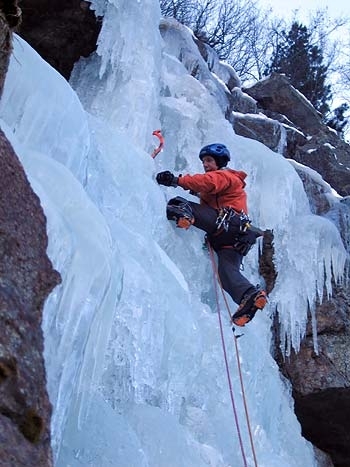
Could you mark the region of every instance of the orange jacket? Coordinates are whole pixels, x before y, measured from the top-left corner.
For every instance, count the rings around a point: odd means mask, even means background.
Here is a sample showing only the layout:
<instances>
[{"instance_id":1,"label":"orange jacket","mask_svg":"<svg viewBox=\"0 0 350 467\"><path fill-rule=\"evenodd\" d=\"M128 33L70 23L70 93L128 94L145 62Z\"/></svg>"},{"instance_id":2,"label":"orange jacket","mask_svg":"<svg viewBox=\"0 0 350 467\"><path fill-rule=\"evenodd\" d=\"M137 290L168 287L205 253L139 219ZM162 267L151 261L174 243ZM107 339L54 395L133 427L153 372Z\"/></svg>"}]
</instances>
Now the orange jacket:
<instances>
[{"instance_id":1,"label":"orange jacket","mask_svg":"<svg viewBox=\"0 0 350 467\"><path fill-rule=\"evenodd\" d=\"M185 189L188 189L193 191L199 193L201 204L206 204L215 209L226 207L231 207L239 212L243 210L247 215L247 199L245 189L244 191L245 183L246 173L242 171L237 171L230 169L220 169L215 171L211 171L203 174L189 175L180 176L178 180L178 185Z\"/></svg>"}]
</instances>

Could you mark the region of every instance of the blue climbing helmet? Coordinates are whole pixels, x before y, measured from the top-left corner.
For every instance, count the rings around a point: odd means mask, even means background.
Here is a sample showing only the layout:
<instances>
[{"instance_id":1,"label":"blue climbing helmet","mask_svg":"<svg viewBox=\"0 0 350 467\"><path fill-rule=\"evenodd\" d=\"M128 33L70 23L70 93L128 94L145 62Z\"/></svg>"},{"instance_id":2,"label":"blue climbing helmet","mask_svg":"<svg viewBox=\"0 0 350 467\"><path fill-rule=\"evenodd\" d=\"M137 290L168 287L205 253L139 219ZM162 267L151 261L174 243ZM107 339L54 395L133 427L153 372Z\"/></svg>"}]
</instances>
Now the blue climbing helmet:
<instances>
[{"instance_id":1,"label":"blue climbing helmet","mask_svg":"<svg viewBox=\"0 0 350 467\"><path fill-rule=\"evenodd\" d=\"M225 167L230 160L230 153L228 149L224 144L218 143L212 143L214 144L207 145L203 147L200 151L199 156L200 159L203 160L204 156L210 156L214 158L218 167L220 168Z\"/></svg>"}]
</instances>

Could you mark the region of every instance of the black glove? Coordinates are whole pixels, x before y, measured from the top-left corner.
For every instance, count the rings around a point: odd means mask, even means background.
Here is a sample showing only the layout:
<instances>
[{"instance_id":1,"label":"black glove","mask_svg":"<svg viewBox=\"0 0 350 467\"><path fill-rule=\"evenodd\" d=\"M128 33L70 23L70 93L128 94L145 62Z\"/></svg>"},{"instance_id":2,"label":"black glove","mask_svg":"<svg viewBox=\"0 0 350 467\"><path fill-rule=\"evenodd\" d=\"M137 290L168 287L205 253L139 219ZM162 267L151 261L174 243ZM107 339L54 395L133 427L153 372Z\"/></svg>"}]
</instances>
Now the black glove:
<instances>
[{"instance_id":1,"label":"black glove","mask_svg":"<svg viewBox=\"0 0 350 467\"><path fill-rule=\"evenodd\" d=\"M169 171L165 171L158 173L156 176L156 180L158 184L166 186L172 186L176 187L178 178L173 174Z\"/></svg>"}]
</instances>

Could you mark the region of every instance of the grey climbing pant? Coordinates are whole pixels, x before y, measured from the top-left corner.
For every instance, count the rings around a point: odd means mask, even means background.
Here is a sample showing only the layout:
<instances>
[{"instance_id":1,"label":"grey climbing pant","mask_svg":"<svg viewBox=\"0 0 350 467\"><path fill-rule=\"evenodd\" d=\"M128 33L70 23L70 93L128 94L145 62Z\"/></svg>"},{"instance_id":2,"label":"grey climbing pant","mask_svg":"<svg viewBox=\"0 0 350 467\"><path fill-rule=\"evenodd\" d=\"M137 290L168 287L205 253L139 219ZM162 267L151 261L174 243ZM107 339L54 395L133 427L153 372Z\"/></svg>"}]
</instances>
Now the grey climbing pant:
<instances>
[{"instance_id":1,"label":"grey climbing pant","mask_svg":"<svg viewBox=\"0 0 350 467\"><path fill-rule=\"evenodd\" d=\"M218 261L218 272L222 286L226 292L230 295L234 302L240 303L244 295L251 292L253 293L256 289L241 272L241 267L243 256L233 248L221 248L216 250ZM209 236L215 233L217 228L216 223L218 212L213 208L190 201L186 201L184 209L187 215L189 206L193 215L194 221L193 225L198 228L206 232ZM170 205L172 200L168 201Z\"/></svg>"}]
</instances>

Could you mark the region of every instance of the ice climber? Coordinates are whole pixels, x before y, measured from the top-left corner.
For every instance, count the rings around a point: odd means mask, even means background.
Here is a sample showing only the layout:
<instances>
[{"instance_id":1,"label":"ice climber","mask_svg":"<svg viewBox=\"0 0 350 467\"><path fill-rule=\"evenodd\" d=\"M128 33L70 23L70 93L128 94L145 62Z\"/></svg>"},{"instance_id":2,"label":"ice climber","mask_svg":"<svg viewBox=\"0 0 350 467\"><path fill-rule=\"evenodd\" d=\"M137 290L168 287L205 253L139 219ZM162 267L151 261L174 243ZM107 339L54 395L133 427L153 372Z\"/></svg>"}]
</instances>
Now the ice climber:
<instances>
[{"instance_id":1,"label":"ice climber","mask_svg":"<svg viewBox=\"0 0 350 467\"><path fill-rule=\"evenodd\" d=\"M200 198L200 204L178 196L169 200L166 211L168 219L175 221L178 227L187 229L192 225L206 232L206 239L218 256L218 272L221 284L224 289L239 306L232 318L233 323L239 326L243 326L253 318L258 309L263 309L267 301L266 292L259 287L251 284L241 272L240 268L243 258L248 252L258 236L262 235L262 231L251 226L247 210L247 196L245 190L245 179L247 175L244 171L237 171L226 167L230 159L230 152L224 144L209 144L200 150L199 157L203 164L205 174L185 175L176 176L169 171L164 171L157 174L156 179L159 185L178 187L179 186Z\"/></svg>"}]
</instances>

